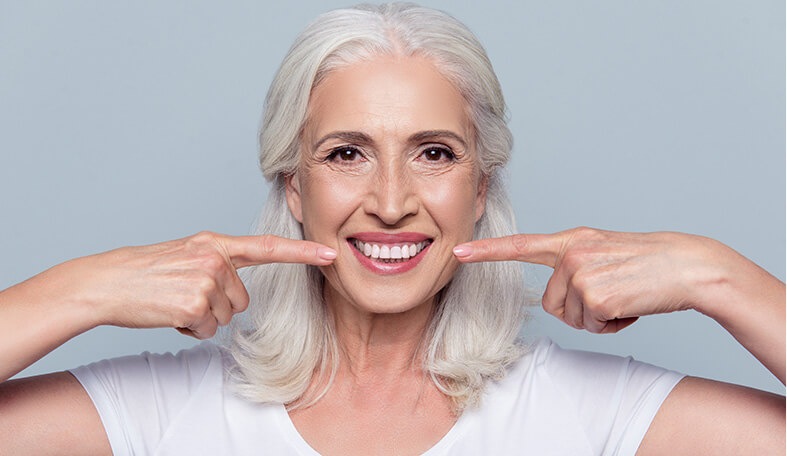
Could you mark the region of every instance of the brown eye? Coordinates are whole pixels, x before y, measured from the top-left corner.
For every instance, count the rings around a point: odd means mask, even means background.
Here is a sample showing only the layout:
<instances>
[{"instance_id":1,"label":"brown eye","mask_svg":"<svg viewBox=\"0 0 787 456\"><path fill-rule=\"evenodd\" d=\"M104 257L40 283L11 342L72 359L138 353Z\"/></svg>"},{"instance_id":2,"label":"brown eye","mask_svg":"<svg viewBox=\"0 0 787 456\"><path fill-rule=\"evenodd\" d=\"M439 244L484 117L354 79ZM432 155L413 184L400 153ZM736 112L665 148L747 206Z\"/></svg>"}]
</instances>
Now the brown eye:
<instances>
[{"instance_id":1,"label":"brown eye","mask_svg":"<svg viewBox=\"0 0 787 456\"><path fill-rule=\"evenodd\" d=\"M422 156L428 161L438 161L445 160L454 161L455 156L450 150L446 148L436 147L431 147L423 151Z\"/></svg>"},{"instance_id":2,"label":"brown eye","mask_svg":"<svg viewBox=\"0 0 787 456\"><path fill-rule=\"evenodd\" d=\"M348 147L344 146L332 150L332 152L328 155L327 159L330 161L353 161L362 157L359 150L353 147Z\"/></svg>"}]
</instances>

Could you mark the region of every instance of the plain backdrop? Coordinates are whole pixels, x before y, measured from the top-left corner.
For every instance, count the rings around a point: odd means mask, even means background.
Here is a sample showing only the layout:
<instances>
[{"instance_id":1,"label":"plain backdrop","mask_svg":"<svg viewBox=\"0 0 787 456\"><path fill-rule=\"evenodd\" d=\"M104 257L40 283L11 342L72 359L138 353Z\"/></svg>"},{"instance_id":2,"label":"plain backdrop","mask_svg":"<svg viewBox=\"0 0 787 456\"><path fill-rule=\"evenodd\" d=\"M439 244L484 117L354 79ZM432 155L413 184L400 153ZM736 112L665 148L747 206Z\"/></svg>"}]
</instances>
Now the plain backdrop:
<instances>
[{"instance_id":1,"label":"plain backdrop","mask_svg":"<svg viewBox=\"0 0 787 456\"><path fill-rule=\"evenodd\" d=\"M507 98L516 147L508 178L521 232L552 232L580 225L631 231L675 230L708 235L726 243L785 280L785 1L565 1L501 2L428 1L424 4L447 10L470 26L487 48ZM335 2L79 1L1 2L0 14L0 288L5 288L64 260L125 245L147 244L209 230L233 234L247 234L267 194L256 163L256 136L267 86L296 34L319 13L346 4ZM564 346L621 354L692 374L783 392L784 388L716 323L692 312L646 318L617 335L596 336L568 328L536 308L524 334L550 336ZM196 343L171 329L135 330L102 327L75 338L25 371L23 375L59 370L107 357L141 352L176 350ZM550 272L545 268L530 268L530 286L543 289Z\"/></svg>"}]
</instances>

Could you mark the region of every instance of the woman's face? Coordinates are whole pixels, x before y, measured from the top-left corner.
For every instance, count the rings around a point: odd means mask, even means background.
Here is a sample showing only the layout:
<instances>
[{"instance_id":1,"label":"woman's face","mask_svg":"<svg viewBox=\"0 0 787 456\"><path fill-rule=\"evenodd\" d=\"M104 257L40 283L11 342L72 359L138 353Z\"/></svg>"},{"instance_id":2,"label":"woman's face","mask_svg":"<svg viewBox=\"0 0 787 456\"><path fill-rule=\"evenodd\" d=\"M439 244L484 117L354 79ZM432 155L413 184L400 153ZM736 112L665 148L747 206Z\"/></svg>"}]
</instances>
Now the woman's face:
<instances>
[{"instance_id":1,"label":"woman's face","mask_svg":"<svg viewBox=\"0 0 787 456\"><path fill-rule=\"evenodd\" d=\"M416 57L386 56L350 65L331 72L313 91L310 99L307 122L301 140L301 161L298 172L288 180L287 197L292 213L303 224L305 238L337 249L338 256L332 265L322 268L326 280L326 292L331 300L340 299L364 311L376 313L402 312L431 301L435 294L449 282L459 264L451 253L454 246L472 238L474 224L483 213L485 198L485 182L481 177L474 145L472 127L462 95L428 60Z\"/></svg>"}]
</instances>

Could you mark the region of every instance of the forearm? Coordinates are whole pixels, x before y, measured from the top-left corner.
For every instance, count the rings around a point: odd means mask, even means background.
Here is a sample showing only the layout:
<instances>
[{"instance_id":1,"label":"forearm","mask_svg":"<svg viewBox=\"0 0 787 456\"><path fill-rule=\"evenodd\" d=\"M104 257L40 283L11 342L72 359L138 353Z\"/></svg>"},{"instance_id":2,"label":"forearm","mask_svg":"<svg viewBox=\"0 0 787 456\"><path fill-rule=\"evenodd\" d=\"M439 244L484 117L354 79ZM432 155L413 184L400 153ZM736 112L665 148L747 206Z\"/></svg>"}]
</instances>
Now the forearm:
<instances>
[{"instance_id":1,"label":"forearm","mask_svg":"<svg viewBox=\"0 0 787 456\"><path fill-rule=\"evenodd\" d=\"M67 266L59 265L34 277L0 292L0 383L18 373L73 337L96 326L95 316L74 296L69 294L70 287L60 270Z\"/></svg>"},{"instance_id":2,"label":"forearm","mask_svg":"<svg viewBox=\"0 0 787 456\"><path fill-rule=\"evenodd\" d=\"M730 249L730 261L719 262L726 267L710 281L700 288L705 290L703 298L695 308L702 313L712 318L721 325L783 383L785 382L785 284L755 264Z\"/></svg>"}]
</instances>

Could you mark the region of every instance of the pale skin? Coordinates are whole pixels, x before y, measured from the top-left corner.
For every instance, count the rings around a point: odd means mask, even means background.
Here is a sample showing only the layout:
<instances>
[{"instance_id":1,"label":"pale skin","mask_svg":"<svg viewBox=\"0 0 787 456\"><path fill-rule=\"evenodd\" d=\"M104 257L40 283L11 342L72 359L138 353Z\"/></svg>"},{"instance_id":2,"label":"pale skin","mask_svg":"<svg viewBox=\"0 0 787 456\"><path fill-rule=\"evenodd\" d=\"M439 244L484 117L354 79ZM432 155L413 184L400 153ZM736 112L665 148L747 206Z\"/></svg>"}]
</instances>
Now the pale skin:
<instances>
[{"instance_id":1,"label":"pale skin","mask_svg":"<svg viewBox=\"0 0 787 456\"><path fill-rule=\"evenodd\" d=\"M456 247L457 256L462 262L514 260L545 265L555 268L542 299L544 309L570 326L596 333L613 333L631 325L641 316L692 309L713 318L726 329L783 383L785 378L785 284L727 246L711 239L679 233L623 233L579 228L559 233L523 235L469 242ZM784 451L785 397L744 387L698 378L686 378L674 389L660 409L636 454L779 454Z\"/></svg>"},{"instance_id":2,"label":"pale skin","mask_svg":"<svg viewBox=\"0 0 787 456\"><path fill-rule=\"evenodd\" d=\"M484 190L470 145L471 129L460 93L425 61L392 58L353 65L328 76L312 93L309 118L302 142L302 165L288 184L288 202L295 217L304 225L305 237L338 250L338 258L322 270L326 277L326 303L332 311L345 357L334 386L315 406L290 413L293 423L309 444L323 454L420 454L435 444L456 421L449 401L413 362L434 306L434 295L447 284L458 265L452 251L455 244L471 238L473 225L483 212ZM385 277L367 270L356 260L347 239L360 232L400 233L417 231L432 239L428 254L414 270ZM346 155L329 157L337 151Z\"/></svg>"},{"instance_id":3,"label":"pale skin","mask_svg":"<svg viewBox=\"0 0 787 456\"><path fill-rule=\"evenodd\" d=\"M312 93L298 171L288 179L287 200L294 217L303 224L307 242L265 236L234 237L208 233L152 246L127 248L66 262L0 293L0 377L5 380L70 338L99 325L134 327L172 327L197 338L206 338L248 306L248 296L236 273L236 268L273 262L297 262L320 266L327 279L324 296L336 326L342 350L339 374L329 393L314 406L291 412L291 419L305 440L322 454L419 454L436 444L456 421L449 402L412 362L433 309L435 294L448 282L461 262L512 260L544 264L555 269L543 299L544 309L572 326L594 332L617 332L641 316L684 310L698 311L717 321L784 383L785 337L784 284L725 245L703 237L674 233L619 233L582 228L553 234L515 236L470 242L474 222L483 214L486 188L474 154L472 130L461 95L425 58L381 57L332 72ZM652 424L637 454L774 454L784 450L784 397L703 379L686 378L671 393ZM0 384L0 454L110 454L108 442L95 409L79 383L67 372ZM383 276L361 266L347 239L362 232L420 232L431 239L428 253L414 270Z\"/></svg>"}]
</instances>

